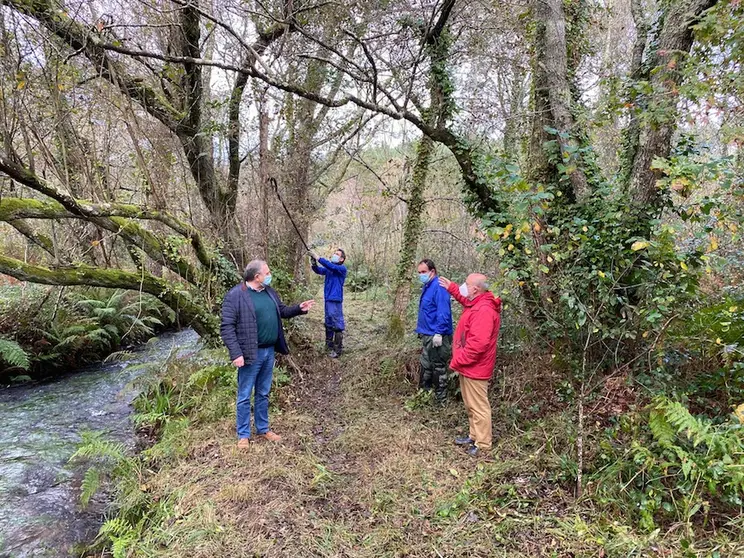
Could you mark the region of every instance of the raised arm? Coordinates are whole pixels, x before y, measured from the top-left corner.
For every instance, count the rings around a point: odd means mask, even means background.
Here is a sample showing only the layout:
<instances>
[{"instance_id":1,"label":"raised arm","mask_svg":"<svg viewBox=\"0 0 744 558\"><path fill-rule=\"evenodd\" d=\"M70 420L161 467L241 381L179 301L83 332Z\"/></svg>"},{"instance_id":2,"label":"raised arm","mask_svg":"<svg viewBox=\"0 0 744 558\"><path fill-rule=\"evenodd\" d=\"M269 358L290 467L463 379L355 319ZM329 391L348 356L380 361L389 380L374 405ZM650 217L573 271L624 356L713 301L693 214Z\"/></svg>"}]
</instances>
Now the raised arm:
<instances>
[{"instance_id":1,"label":"raised arm","mask_svg":"<svg viewBox=\"0 0 744 558\"><path fill-rule=\"evenodd\" d=\"M331 272L345 277L347 273L347 269L345 265L333 263L325 258L319 258L318 262L327 270Z\"/></svg>"},{"instance_id":2,"label":"raised arm","mask_svg":"<svg viewBox=\"0 0 744 558\"><path fill-rule=\"evenodd\" d=\"M455 283L444 277L439 277L439 282L440 286L446 288L450 295L459 303L464 306L468 306L470 302L466 297L462 296L459 290L459 286Z\"/></svg>"},{"instance_id":3,"label":"raised arm","mask_svg":"<svg viewBox=\"0 0 744 558\"><path fill-rule=\"evenodd\" d=\"M317 261L313 259L313 263L311 265L312 270L317 274L322 275L327 275L328 271L328 270L323 267L318 266Z\"/></svg>"}]
</instances>

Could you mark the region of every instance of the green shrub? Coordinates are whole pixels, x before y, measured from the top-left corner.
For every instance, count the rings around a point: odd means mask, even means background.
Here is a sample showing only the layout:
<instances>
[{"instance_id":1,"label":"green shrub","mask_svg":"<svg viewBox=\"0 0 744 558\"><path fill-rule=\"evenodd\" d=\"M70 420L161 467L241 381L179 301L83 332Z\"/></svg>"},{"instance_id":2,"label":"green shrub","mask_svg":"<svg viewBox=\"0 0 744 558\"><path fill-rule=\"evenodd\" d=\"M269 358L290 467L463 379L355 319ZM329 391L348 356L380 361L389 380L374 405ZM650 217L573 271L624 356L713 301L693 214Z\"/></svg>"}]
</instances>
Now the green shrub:
<instances>
[{"instance_id":1,"label":"green shrub","mask_svg":"<svg viewBox=\"0 0 744 558\"><path fill-rule=\"evenodd\" d=\"M367 290L375 284L374 277L368 269L363 267L349 269L345 284L346 289L350 292L362 292Z\"/></svg>"},{"instance_id":2,"label":"green shrub","mask_svg":"<svg viewBox=\"0 0 744 558\"><path fill-rule=\"evenodd\" d=\"M681 522L688 525L699 519L706 521L713 510L732 517L741 512L744 502L744 427L738 415L717 423L708 418L693 416L682 403L659 395L646 410L641 421L634 421L632 415L625 416L620 428L612 433L618 436L629 435L630 439L615 446L616 439L606 439L601 442L598 461L599 469L588 477L596 488L594 495L601 504L614 506L620 512L629 510L642 528L650 532L661 522Z\"/></svg>"}]
</instances>

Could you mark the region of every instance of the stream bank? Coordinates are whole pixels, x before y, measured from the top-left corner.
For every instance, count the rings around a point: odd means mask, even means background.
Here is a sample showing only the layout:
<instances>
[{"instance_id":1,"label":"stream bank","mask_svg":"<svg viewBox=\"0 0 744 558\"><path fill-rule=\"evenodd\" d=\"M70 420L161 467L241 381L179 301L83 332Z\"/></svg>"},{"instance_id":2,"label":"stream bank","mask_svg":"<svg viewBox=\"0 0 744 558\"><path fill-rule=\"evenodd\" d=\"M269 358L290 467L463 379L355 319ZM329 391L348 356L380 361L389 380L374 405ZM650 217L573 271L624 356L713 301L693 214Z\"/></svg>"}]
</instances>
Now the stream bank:
<instances>
[{"instance_id":1,"label":"stream bank","mask_svg":"<svg viewBox=\"0 0 744 558\"><path fill-rule=\"evenodd\" d=\"M198 349L200 339L192 329L179 332L165 334L137 350L129 360L95 365L64 375L52 382L0 391L0 486L0 558L53 557L70 556L77 544L87 542L94 538L100 525L106 503L105 495L96 497L85 510L81 509L79 498L81 471L66 464L75 451L82 431L102 432L108 438L134 446L135 436L130 420L131 402L137 392L135 380L153 369L138 364L163 362L174 350L182 354Z\"/></svg>"}]
</instances>

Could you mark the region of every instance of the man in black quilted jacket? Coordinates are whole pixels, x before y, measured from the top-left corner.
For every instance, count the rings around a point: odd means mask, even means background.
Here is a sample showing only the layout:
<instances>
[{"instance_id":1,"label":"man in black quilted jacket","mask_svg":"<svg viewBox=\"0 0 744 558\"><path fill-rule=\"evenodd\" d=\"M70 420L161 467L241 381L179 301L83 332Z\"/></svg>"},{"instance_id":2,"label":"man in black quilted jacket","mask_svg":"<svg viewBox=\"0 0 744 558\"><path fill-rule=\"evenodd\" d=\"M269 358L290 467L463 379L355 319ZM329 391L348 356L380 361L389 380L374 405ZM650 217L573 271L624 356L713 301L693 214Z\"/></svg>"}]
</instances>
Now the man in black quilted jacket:
<instances>
[{"instance_id":1,"label":"man in black quilted jacket","mask_svg":"<svg viewBox=\"0 0 744 558\"><path fill-rule=\"evenodd\" d=\"M272 381L275 351L285 355L289 352L281 323L282 318L286 319L307 313L315 303L313 299L291 306L284 306L275 290L270 288L271 273L266 261L254 260L247 265L244 272L244 281L229 291L224 298L222 309L221 336L228 349L231 361L238 369L237 422L238 448L247 448L251 439L251 396L255 389L253 410L255 427L258 437L274 442L280 441L281 437L269 429L269 397Z\"/></svg>"}]
</instances>

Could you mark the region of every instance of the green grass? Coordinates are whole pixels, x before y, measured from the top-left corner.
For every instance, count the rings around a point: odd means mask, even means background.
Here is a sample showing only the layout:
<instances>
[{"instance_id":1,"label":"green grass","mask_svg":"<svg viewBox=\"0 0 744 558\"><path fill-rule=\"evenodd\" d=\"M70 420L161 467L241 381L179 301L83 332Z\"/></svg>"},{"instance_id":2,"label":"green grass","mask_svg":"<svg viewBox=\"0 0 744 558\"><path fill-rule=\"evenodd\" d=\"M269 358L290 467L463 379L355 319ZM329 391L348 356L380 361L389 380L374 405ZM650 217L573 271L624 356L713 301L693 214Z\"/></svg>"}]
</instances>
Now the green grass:
<instances>
[{"instance_id":1,"label":"green grass","mask_svg":"<svg viewBox=\"0 0 744 558\"><path fill-rule=\"evenodd\" d=\"M154 413L159 441L142 455L144 476L120 482L119 518L107 523L102 541L115 541L120 556L196 557L233 556L302 557L486 557L541 556L549 557L736 556L744 553L741 531L734 523L712 529L697 525L691 532L673 523L645 533L633 522L631 513L597 502L589 485L584 498L576 500L573 486L575 429L572 410L561 406L553 396L557 382L539 359L503 357L499 380L493 387L495 446L491 460L473 460L452 444L452 438L466 428L466 416L459 401L440 410L418 395L411 377L418 361L415 340L402 347L386 347L373 336L383 322L379 302L357 293L347 300L349 351L338 362L318 356L312 349L322 338L321 312L307 318L301 327L315 337L292 356L295 369L285 361L272 400L272 428L285 437L282 444L254 443L248 451L238 451L234 431L234 371L219 362L227 356L215 351L169 365L141 410ZM587 443L595 446L602 428L596 427Z\"/></svg>"}]
</instances>

